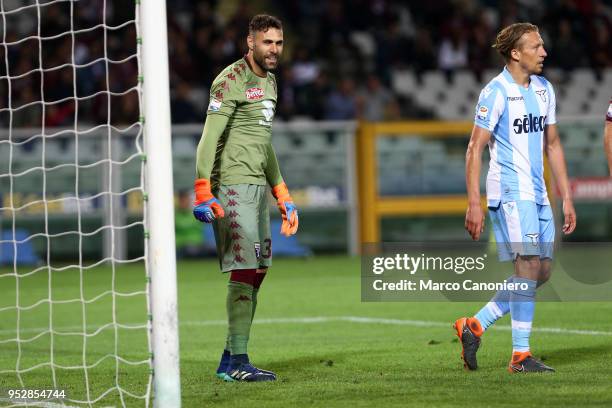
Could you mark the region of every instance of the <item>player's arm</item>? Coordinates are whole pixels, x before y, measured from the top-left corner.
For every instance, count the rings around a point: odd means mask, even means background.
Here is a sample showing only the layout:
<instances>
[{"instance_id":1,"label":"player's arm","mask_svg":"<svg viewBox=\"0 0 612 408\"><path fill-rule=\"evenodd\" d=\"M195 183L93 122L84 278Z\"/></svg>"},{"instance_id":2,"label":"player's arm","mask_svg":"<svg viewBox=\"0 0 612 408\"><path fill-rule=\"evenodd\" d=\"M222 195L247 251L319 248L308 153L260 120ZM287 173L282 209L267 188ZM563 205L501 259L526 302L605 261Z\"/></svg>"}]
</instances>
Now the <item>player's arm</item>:
<instances>
[{"instance_id":1,"label":"player's arm","mask_svg":"<svg viewBox=\"0 0 612 408\"><path fill-rule=\"evenodd\" d=\"M290 236L296 233L298 228L299 223L298 212L289 193L288 189L283 179L275 152L271 143L267 146L267 163L265 169L266 180L272 189L272 193L275 198L283 220L281 228L281 233L286 236Z\"/></svg>"},{"instance_id":2,"label":"player's arm","mask_svg":"<svg viewBox=\"0 0 612 408\"><path fill-rule=\"evenodd\" d=\"M550 124L545 127L544 133L545 139L545 151L549 161L554 178L563 201L564 220L563 231L566 235L572 233L576 226L576 215L572 200L564 154L556 124Z\"/></svg>"},{"instance_id":3,"label":"player's arm","mask_svg":"<svg viewBox=\"0 0 612 408\"><path fill-rule=\"evenodd\" d=\"M195 198L193 213L196 219L203 222L210 223L216 218L222 218L224 215L224 211L219 201L213 195L211 191L211 184L210 179L216 156L219 140L223 134L230 118L233 114L236 105L234 101L228 98L224 100L216 98L217 94L221 95L224 89L222 84L212 85L211 90L210 102L207 111L207 116L203 131L202 136L198 145L196 155L196 179L194 184Z\"/></svg>"},{"instance_id":4,"label":"player's arm","mask_svg":"<svg viewBox=\"0 0 612 408\"><path fill-rule=\"evenodd\" d=\"M485 216L481 206L480 182L480 178L482 163L482 152L489 141L491 136L491 131L474 124L466 154L466 182L468 201L468 206L465 221L465 228L469 233L473 240L478 240L481 234L484 230L484 220Z\"/></svg>"},{"instance_id":5,"label":"player's arm","mask_svg":"<svg viewBox=\"0 0 612 408\"><path fill-rule=\"evenodd\" d=\"M216 151L219 140L225 129L229 118L223 115L216 114L207 116L202 136L198 145L196 155L196 179L194 185L195 197L193 213L196 219L203 222L210 223L216 218L222 218L224 215L224 211L219 201L212 195L210 179L215 159Z\"/></svg>"},{"instance_id":6,"label":"player's arm","mask_svg":"<svg viewBox=\"0 0 612 408\"><path fill-rule=\"evenodd\" d=\"M609 115L606 119L604 133L604 145L608 162L609 170L610 177L612 177L612 105L611 103Z\"/></svg>"},{"instance_id":7,"label":"player's arm","mask_svg":"<svg viewBox=\"0 0 612 408\"><path fill-rule=\"evenodd\" d=\"M265 173L266 179L271 188L275 186L284 182L280 169L276 155L273 147L271 143L267 147L267 163L265 169Z\"/></svg>"}]
</instances>

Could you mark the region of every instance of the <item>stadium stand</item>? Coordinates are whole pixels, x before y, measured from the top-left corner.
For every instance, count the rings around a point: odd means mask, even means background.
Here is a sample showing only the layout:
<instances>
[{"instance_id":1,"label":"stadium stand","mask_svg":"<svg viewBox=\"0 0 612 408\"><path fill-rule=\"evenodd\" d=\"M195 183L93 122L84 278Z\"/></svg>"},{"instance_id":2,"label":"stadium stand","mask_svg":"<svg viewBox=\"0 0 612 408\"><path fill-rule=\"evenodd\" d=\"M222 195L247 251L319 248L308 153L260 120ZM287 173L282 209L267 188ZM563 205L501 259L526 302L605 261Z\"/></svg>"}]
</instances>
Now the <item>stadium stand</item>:
<instances>
[{"instance_id":1,"label":"stadium stand","mask_svg":"<svg viewBox=\"0 0 612 408\"><path fill-rule=\"evenodd\" d=\"M175 189L190 189L193 182L194 150L201 133L210 82L222 68L244 55L248 17L261 11L276 14L283 20L287 42L282 67L276 74L280 91L276 122L291 122L298 131L275 131L273 141L281 163L291 163L286 179L293 188L308 188L315 179L319 187L342 187L346 160L344 140L333 132L314 130L313 122L328 118L381 121L428 119L470 121L480 89L501 70L502 62L490 46L499 27L527 19L539 26L549 54L544 73L556 86L558 115L564 118L603 117L612 89L612 41L600 42L603 37L612 38L612 7L603 1L552 0L544 2L509 0L495 2L486 0L421 2L352 0L296 0L286 1L205 0L196 2L177 1L168 9L170 66L173 124L195 121L197 131L176 132L173 141ZM463 193L463 172L465 147L419 138L378 138L379 186L382 195ZM74 104L69 101L47 110L43 119L39 103L17 108L41 99L39 75L15 78L37 67L36 47L9 47L7 64L0 64L0 95L7 95L6 66L11 67L13 127L40 128L42 120L46 126L71 127L74 119ZM601 151L601 129L594 123L560 127L571 176L601 176L607 174ZM92 84L105 80L105 67L100 63L88 64L103 56L102 36L95 33L76 36L76 63L88 65L77 69L77 95L91 95ZM79 127L88 128L107 122L107 96L101 95L78 103ZM139 120L135 91L111 98L111 124L120 127ZM11 173L16 174L41 164L42 144L23 142L13 147ZM69 134L46 143L45 166L74 160L74 138ZM108 57L117 61L134 53L135 31L121 28L108 37ZM72 87L72 77L61 70L44 75L46 102L62 99ZM53 36L68 29L69 2L60 2L46 7L57 19L41 27L41 36ZM439 55L440 48L454 35L464 39L465 64L452 68ZM109 71L113 93L132 89L136 60ZM53 39L56 52L44 56L45 69L70 61L70 37ZM93 136L79 141L79 163L90 164L99 159L103 143ZM33 171L14 180L13 191L25 194L41 191L42 171ZM78 190L84 194L96 191L104 176L96 169L82 169ZM48 172L48 192L74 191L64 168ZM135 159L122 169L123 186L138 185L140 162ZM28 28L25 18L7 23L7 41L17 41ZM133 12L132 5L116 3L108 12L108 25ZM372 76L381 84L380 109L363 109L374 102L371 93ZM9 120L7 97L0 98L0 127L8 128ZM9 152L6 144L0 151L0 169L7 173ZM350 88L338 105L329 101L338 98L340 85ZM90 23L100 12L78 17ZM1 190L8 191L8 177L0 181ZM94 9L102 4L99 0L87 0ZM120 150L122 160L134 152Z\"/></svg>"},{"instance_id":2,"label":"stadium stand","mask_svg":"<svg viewBox=\"0 0 612 408\"><path fill-rule=\"evenodd\" d=\"M328 99L346 78L355 81L356 91L350 97L359 99L366 87L366 74L373 74L394 93L390 105L398 105L399 115L384 113L377 120L433 117L441 119L469 119L478 93L483 84L499 72L501 61L490 47L495 32L503 25L526 19L539 25L549 52L545 73L557 87L559 114L568 116L600 113L612 88L612 41L601 41L612 37L612 7L601 0L529 2L514 0L494 2L484 0L421 2L349 0L332 1L308 0L251 2L242 0L181 2L168 10L173 115L176 123L204 116L209 83L221 69L244 54L248 15L271 9L283 19L287 42L283 68L277 73L281 94L278 114L284 119L334 117L333 105L325 107L325 113L315 106ZM86 63L100 57L102 37L94 34L77 37L78 63ZM463 39L466 64L455 70L438 54L453 35ZM108 41L109 58L119 59L134 52L128 48L135 33L129 29L120 31ZM33 77L28 81L13 81L13 93L21 96L12 102L14 107L38 99L39 80ZM105 116L106 97L102 96L79 105L80 121L98 123ZM86 95L92 83L103 80L104 70L99 64L77 69L78 95ZM24 47L17 52L9 51L9 67L16 67L11 76L19 75L33 68L38 56ZM113 121L129 123L137 113L131 96L113 101ZM46 97L59 99L65 92L69 78L60 71L55 75L45 75ZM47 112L46 125L62 126L71 123L74 107L69 102ZM41 117L36 106L15 114L12 123L38 127ZM112 74L113 91L124 91L133 86L125 73L136 66L136 61ZM44 59L50 64L62 62L71 38L56 39L58 52ZM53 35L67 29L68 20L58 17L53 23L43 25L41 35ZM7 40L16 40L27 30L27 20L13 22L8 28ZM132 9L117 4L109 13L109 25ZM49 7L58 16L65 15L69 6L62 2ZM358 109L347 119L359 119L364 114L363 109ZM7 112L1 112L0 124L7 125ZM572 57L564 54L573 49L579 54ZM6 81L0 81L0 91L6 91ZM100 1L90 0L92 7L97 7ZM97 14L78 16L86 20ZM6 75L3 63L0 75ZM5 108L7 103L4 98L0 103Z\"/></svg>"}]
</instances>

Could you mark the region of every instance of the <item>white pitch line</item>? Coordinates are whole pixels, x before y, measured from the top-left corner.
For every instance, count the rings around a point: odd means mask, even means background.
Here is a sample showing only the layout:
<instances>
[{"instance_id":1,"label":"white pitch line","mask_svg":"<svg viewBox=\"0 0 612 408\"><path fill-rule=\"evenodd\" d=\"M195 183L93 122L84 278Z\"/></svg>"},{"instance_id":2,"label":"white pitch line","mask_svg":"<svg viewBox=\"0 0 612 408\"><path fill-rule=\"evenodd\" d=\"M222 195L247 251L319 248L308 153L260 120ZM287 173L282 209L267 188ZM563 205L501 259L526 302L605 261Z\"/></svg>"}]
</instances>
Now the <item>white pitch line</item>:
<instances>
[{"instance_id":1,"label":"white pitch line","mask_svg":"<svg viewBox=\"0 0 612 408\"><path fill-rule=\"evenodd\" d=\"M365 324L374 324L401 325L417 327L435 327L450 328L453 322L446 322L398 319L368 317L348 316L331 316L329 317L319 316L317 317L308 317L255 319L254 323L259 324L307 324L337 322L347 322ZM612 336L612 332L608 331L603 331L583 330L548 327L535 327L532 331L549 333L568 334L596 336L600 335L605 336ZM205 320L203 321L187 321L179 323L182 326L208 326L227 325L227 320ZM503 330L512 330L511 326L501 325L493 326L494 329Z\"/></svg>"},{"instance_id":2,"label":"white pitch line","mask_svg":"<svg viewBox=\"0 0 612 408\"><path fill-rule=\"evenodd\" d=\"M450 328L453 322L447 322L415 320L369 317L349 316L314 316L312 317L297 317L275 318L255 319L254 323L259 324L311 324L337 322L346 322L362 324L400 325L405 326L437 328ZM612 336L612 331L605 331L585 330L561 328L549 327L534 327L531 331L548 333L581 335L592 336ZM178 324L181 326L220 326L228 324L226 320L203 320L201 321L183 321ZM20 330L21 333L38 333L48 330L48 328L25 328ZM54 326L54 330L67 331L81 330L82 326L64 327L58 327ZM496 325L492 329L510 331L512 326L502 325ZM15 329L0 329L0 335L5 334L15 334ZM87 330L95 330L98 326L88 326Z\"/></svg>"}]
</instances>

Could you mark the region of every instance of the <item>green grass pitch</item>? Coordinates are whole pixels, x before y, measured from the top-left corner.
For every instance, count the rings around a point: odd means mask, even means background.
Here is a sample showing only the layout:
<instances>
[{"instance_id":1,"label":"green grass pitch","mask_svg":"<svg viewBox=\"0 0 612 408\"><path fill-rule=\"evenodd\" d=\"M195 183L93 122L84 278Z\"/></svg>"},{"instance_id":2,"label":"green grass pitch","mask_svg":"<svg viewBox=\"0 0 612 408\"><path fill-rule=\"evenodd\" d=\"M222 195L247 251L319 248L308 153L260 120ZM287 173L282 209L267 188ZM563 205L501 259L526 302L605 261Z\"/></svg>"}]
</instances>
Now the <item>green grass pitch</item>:
<instances>
[{"instance_id":1,"label":"green grass pitch","mask_svg":"<svg viewBox=\"0 0 612 408\"><path fill-rule=\"evenodd\" d=\"M459 316L473 314L481 305L477 303L361 303L359 259L337 256L304 260L276 259L260 292L258 309L250 340L250 358L257 366L277 372L279 379L276 383L252 384L224 383L213 376L225 339L225 290L227 277L219 273L215 261L178 263L182 398L184 407L225 407L248 406L273 407L369 407L376 406L453 407L463 405L472 407L511 406L548 407L571 406L612 406L612 303L537 303L531 344L535 355L557 369L557 373L541 375L510 375L505 369L512 350L508 316L497 323L500 327L486 332L479 356L479 371L464 372L451 324ZM21 354L13 342L1 342L15 337L15 309L5 309L16 304L14 277L0 277L0 371L14 369L19 354L21 369L50 361L50 342L54 343L53 361L60 366L96 365L87 369L92 398L115 386L115 373L119 373L119 386L139 395L146 390L147 364L132 366L104 356L114 353L116 337L118 354L129 361L147 361L145 329L104 329L96 333L96 328L113 322L113 296L103 294L112 287L125 294L144 288L144 275L141 266L119 266L114 284L108 267L86 272L81 292L78 270L56 273L50 281L46 272L19 279L21 316ZM145 297L141 294L115 297L116 321L123 324L144 324ZM55 369L57 385L76 399L86 395L83 369ZM49 303L27 307L46 297L50 287L54 300L100 297L85 308L73 302L53 303L53 329L66 334L51 336L40 332L48 329ZM53 385L48 365L23 373L23 380L30 389ZM0 373L0 390L18 385L15 373ZM117 391L112 391L94 406L121 406ZM82 329L84 315L89 335L84 344L83 337L69 334ZM137 399L124 395L126 406L144 406ZM596 331L600 333L566 333L562 330ZM559 332L536 330L540 328L560 328Z\"/></svg>"}]
</instances>

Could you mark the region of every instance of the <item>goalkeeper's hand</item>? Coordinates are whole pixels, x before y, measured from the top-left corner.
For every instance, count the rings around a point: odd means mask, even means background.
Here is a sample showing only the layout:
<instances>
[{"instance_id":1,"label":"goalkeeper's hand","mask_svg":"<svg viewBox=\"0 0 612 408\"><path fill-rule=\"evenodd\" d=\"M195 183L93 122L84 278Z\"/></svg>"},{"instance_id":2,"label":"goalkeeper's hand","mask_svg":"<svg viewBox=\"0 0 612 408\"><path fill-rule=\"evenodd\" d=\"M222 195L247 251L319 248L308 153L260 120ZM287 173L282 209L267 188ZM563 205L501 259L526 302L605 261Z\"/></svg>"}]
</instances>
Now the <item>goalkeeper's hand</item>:
<instances>
[{"instance_id":1,"label":"goalkeeper's hand","mask_svg":"<svg viewBox=\"0 0 612 408\"><path fill-rule=\"evenodd\" d=\"M216 218L224 218L224 211L219 201L212 194L209 180L205 179L197 179L194 184L195 195L195 199L193 211L194 217L201 222L210 223Z\"/></svg>"},{"instance_id":2,"label":"goalkeeper's hand","mask_svg":"<svg viewBox=\"0 0 612 408\"><path fill-rule=\"evenodd\" d=\"M288 236L294 235L297 231L299 222L298 219L298 211L290 195L286 185L284 182L272 188L272 194L276 199L282 218L281 234Z\"/></svg>"}]
</instances>

